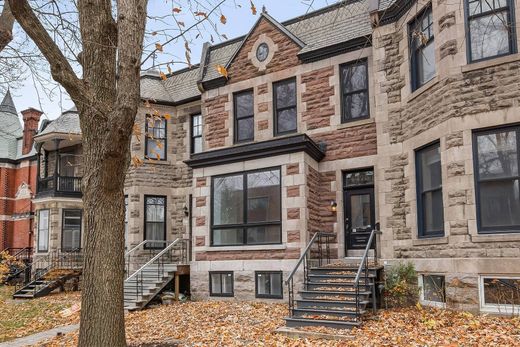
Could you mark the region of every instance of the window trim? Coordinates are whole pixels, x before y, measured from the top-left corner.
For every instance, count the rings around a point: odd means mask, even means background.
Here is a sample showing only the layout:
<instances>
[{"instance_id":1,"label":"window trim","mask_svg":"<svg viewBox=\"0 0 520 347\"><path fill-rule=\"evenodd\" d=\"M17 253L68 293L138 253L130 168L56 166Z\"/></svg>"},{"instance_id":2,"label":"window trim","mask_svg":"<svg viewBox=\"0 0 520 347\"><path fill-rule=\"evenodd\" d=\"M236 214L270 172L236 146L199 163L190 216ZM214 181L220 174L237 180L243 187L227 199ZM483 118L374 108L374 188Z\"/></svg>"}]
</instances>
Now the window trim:
<instances>
[{"instance_id":1,"label":"window trim","mask_svg":"<svg viewBox=\"0 0 520 347\"><path fill-rule=\"evenodd\" d=\"M432 15L432 24L431 22L432 32L433 32L434 23L433 16L432 3L428 3L408 24L408 42L410 54L410 77L411 87L412 93L418 89L434 79L437 74L437 68L433 77L422 84L419 84L418 74L418 70L417 53L420 52L433 41L434 49L434 56L435 54L435 37L434 32L428 39L426 43L419 46L418 47L412 46L413 39L412 36L412 28L418 25L418 19L423 19L425 14L431 11Z\"/></svg>"},{"instance_id":2,"label":"window trim","mask_svg":"<svg viewBox=\"0 0 520 347\"><path fill-rule=\"evenodd\" d=\"M168 122L166 118L162 116L158 117L164 120L165 128L164 126L165 135L164 139L160 139L165 141L164 142L164 157L158 158L160 159L150 157L147 155L148 151L148 141L151 140L157 140L148 136L149 123L148 119L154 117L151 115L146 113L145 118L145 148L144 155L145 159L155 161L165 161L167 160L168 136Z\"/></svg>"},{"instance_id":3,"label":"window trim","mask_svg":"<svg viewBox=\"0 0 520 347\"><path fill-rule=\"evenodd\" d=\"M167 241L167 196L163 195L159 195L145 194L144 197L144 220L143 237L143 241L147 241L147 215L146 211L147 203L147 198L164 198L164 214L163 216L164 220L163 225L164 223L163 231L164 241ZM160 247L156 247L145 244L143 249L162 249L166 247L166 243L164 243L164 246ZM162 240L157 240L160 241Z\"/></svg>"},{"instance_id":4,"label":"window trim","mask_svg":"<svg viewBox=\"0 0 520 347\"><path fill-rule=\"evenodd\" d=\"M296 77L291 77L286 79L280 80L272 83L273 107L273 136L281 136L298 132L298 93L297 82ZM277 102L277 98L276 87L282 84L289 83L294 81L295 89L295 103L293 106L289 106L278 109ZM294 130L284 131L282 132L278 131L278 119L279 113L285 110L291 109L293 108L295 109L296 123L296 127Z\"/></svg>"},{"instance_id":5,"label":"window trim","mask_svg":"<svg viewBox=\"0 0 520 347\"><path fill-rule=\"evenodd\" d=\"M280 166L257 169L217 175L211 177L210 208L210 217L211 221L210 228L210 247L224 247L247 246L256 245L254 246L275 245L282 244L282 229L282 180L282 171ZM279 191L280 197L280 220L277 221L246 223L247 219L247 175L256 172L271 171L278 170L280 179ZM214 195L215 179L232 176L237 176L242 174L243 178L243 219L244 223L240 224L228 224L215 226L213 223L214 219ZM265 226L272 226L275 225L280 225L280 235L279 242L261 243L247 243L247 229L249 228ZM219 245L214 245L214 230L223 229L238 229L241 228L243 233L243 243Z\"/></svg>"},{"instance_id":6,"label":"window trim","mask_svg":"<svg viewBox=\"0 0 520 347\"><path fill-rule=\"evenodd\" d=\"M283 271L271 271L263 270L261 271L256 271L254 272L255 280L255 298L280 299L283 299L284 288L283 283ZM258 277L259 274L269 275L274 274L279 274L281 277L280 286L281 284L281 293L280 295L268 294L259 294L258 289L259 288Z\"/></svg>"},{"instance_id":7,"label":"window trim","mask_svg":"<svg viewBox=\"0 0 520 347\"><path fill-rule=\"evenodd\" d=\"M209 271L209 295L213 297L234 297L234 271ZM221 286L221 293L214 293L212 290L212 276L213 274L226 275L231 274L231 293L222 293L222 285ZM222 279L221 278L221 283L222 283Z\"/></svg>"},{"instance_id":8,"label":"window trim","mask_svg":"<svg viewBox=\"0 0 520 347\"><path fill-rule=\"evenodd\" d=\"M255 109L254 100L255 99L254 92L254 88L248 89L233 93L233 108L234 140L234 144L253 142L255 138L255 123L254 125L255 112L254 107ZM250 92L253 97L253 106L252 104L253 111L252 115L248 115L239 119L246 119L253 118L253 137L249 139L238 140L238 128L237 105L237 97L243 94L249 94Z\"/></svg>"},{"instance_id":9,"label":"window trim","mask_svg":"<svg viewBox=\"0 0 520 347\"><path fill-rule=\"evenodd\" d=\"M520 314L520 305L516 306L507 304L500 305L494 304L485 304L485 292L484 279L505 279L520 280L520 276L496 275L479 275L478 280L479 302L480 310L483 312L495 313L514 314Z\"/></svg>"},{"instance_id":10,"label":"window trim","mask_svg":"<svg viewBox=\"0 0 520 347\"><path fill-rule=\"evenodd\" d=\"M440 152L440 139L415 149L415 163L416 187L417 227L417 237L420 239L425 239L443 237L445 236L444 215L444 201L442 173L442 156ZM441 188L426 190L423 189L422 171L421 165L419 165L419 156L422 151L438 146L441 158ZM434 232L427 233L424 227L423 198L424 193L432 192L440 190L441 192L443 208L442 210L443 214L443 228Z\"/></svg>"},{"instance_id":11,"label":"window trim","mask_svg":"<svg viewBox=\"0 0 520 347\"><path fill-rule=\"evenodd\" d=\"M368 58L363 58L345 63L339 65L340 91L340 98L341 124L367 119L370 119L371 115L370 108L370 86L369 75ZM345 92L345 87L343 83L343 70L350 66L360 65L364 64L366 68L366 89L362 89L352 92ZM351 117L347 119L345 116L345 103L344 101L347 96L361 93L366 91L367 97L367 116L360 117L356 118Z\"/></svg>"},{"instance_id":12,"label":"window trim","mask_svg":"<svg viewBox=\"0 0 520 347\"><path fill-rule=\"evenodd\" d=\"M446 274L442 273L421 273L418 277L418 284L420 288L420 303L424 305L435 307L444 308L446 308L447 297L446 294ZM443 287L444 295L444 302L440 302L428 300L425 299L424 295L425 291L424 280L424 276L442 276L444 279L444 289Z\"/></svg>"},{"instance_id":13,"label":"window trim","mask_svg":"<svg viewBox=\"0 0 520 347\"><path fill-rule=\"evenodd\" d=\"M472 130L472 144L473 166L474 178L475 202L477 225L477 234L482 235L512 234L516 233L520 233L520 225L508 226L483 227L482 225L480 207L481 207L480 200L480 179L478 155L478 144L477 139L479 135L492 134L498 132L508 131L506 129L511 129L512 131L516 131L517 149L517 156L519 168L518 169L519 174L515 177L520 181L520 123L512 124L504 126L502 125L489 128L479 129ZM494 181L502 181L508 178L501 178L499 179L487 179L486 182Z\"/></svg>"},{"instance_id":14,"label":"window trim","mask_svg":"<svg viewBox=\"0 0 520 347\"><path fill-rule=\"evenodd\" d=\"M83 210L81 209L68 208L66 209L62 209L62 215L61 236L61 250L64 251L71 251L75 250L75 248L67 249L64 248L63 243L64 239L63 235L65 224L65 212L70 211L80 211L80 215L79 234L79 248L81 251L82 247L82 236L83 216Z\"/></svg>"},{"instance_id":15,"label":"window trim","mask_svg":"<svg viewBox=\"0 0 520 347\"><path fill-rule=\"evenodd\" d=\"M202 113L195 113L190 115L190 154L194 154L203 152L202 144L203 130L203 120ZM195 117L200 116L201 122L200 127L201 125L201 134L199 135L194 135L194 123L193 121ZM195 139L197 138L201 138L201 150L200 152L196 152L194 151L195 145L194 147Z\"/></svg>"},{"instance_id":16,"label":"window trim","mask_svg":"<svg viewBox=\"0 0 520 347\"><path fill-rule=\"evenodd\" d=\"M509 34L509 52L501 54L473 60L472 58L471 43L471 38L470 21L481 17L485 17L497 12L505 10L507 11L507 19L508 23L515 23L515 16L514 1L510 0L506 0L507 6L474 15L469 15L469 0L463 0L464 10L464 21L466 41L466 53L467 63L470 64L480 62L505 56L513 54L517 52L516 35L516 25L512 25Z\"/></svg>"},{"instance_id":17,"label":"window trim","mask_svg":"<svg viewBox=\"0 0 520 347\"><path fill-rule=\"evenodd\" d=\"M50 209L46 208L48 209L42 209L38 211L38 233L37 252L40 253L45 253L49 251L50 230ZM40 230L41 216L41 212L42 212L45 211L48 213L47 218L47 229L46 227L47 233L47 247L46 249L40 248L41 228Z\"/></svg>"}]
</instances>

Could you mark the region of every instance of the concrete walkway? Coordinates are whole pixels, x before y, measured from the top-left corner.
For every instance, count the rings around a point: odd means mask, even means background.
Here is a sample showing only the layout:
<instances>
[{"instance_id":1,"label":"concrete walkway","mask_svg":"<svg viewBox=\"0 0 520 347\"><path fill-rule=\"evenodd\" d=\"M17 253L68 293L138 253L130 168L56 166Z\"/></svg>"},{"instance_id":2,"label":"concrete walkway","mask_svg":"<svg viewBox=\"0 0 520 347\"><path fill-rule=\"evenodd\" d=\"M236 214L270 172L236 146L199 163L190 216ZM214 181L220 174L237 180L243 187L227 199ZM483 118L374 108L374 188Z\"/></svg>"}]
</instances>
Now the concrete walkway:
<instances>
[{"instance_id":1,"label":"concrete walkway","mask_svg":"<svg viewBox=\"0 0 520 347\"><path fill-rule=\"evenodd\" d=\"M55 328L45 331L24 337L12 340L6 342L0 343L0 347L22 347L30 345L34 345L57 336L58 333L62 333L64 334L75 331L79 328L79 324L75 324L73 325L69 325Z\"/></svg>"}]
</instances>

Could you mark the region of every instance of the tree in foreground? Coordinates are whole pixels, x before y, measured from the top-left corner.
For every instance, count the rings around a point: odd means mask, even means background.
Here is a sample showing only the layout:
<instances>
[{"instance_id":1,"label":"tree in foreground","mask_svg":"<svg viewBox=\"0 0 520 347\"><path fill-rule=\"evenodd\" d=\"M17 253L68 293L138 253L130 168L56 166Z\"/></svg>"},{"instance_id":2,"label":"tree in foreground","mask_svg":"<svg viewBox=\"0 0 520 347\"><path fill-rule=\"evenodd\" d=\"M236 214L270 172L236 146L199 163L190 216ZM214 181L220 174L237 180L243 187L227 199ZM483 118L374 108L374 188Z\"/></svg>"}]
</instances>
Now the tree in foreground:
<instances>
[{"instance_id":1,"label":"tree in foreground","mask_svg":"<svg viewBox=\"0 0 520 347\"><path fill-rule=\"evenodd\" d=\"M144 61L163 50L163 45L178 39L185 40L185 55L189 65L189 44L183 22L174 18L176 34L169 33L166 27L147 32L147 0L108 0L48 1L7 0L0 21L0 31L6 45L12 40L12 19L14 18L41 53L50 69L50 75L69 95L78 109L82 136L84 174L82 184L85 221L85 239L81 318L79 340L79 346L125 346L123 289L124 273L124 195L123 191L125 174L131 161L130 144L135 117L140 103L140 72ZM225 0L213 3L209 0L202 1L186 0L184 2L195 22L190 28L196 28L204 22L209 22L212 14ZM146 32L153 37L159 37L164 41L152 44L152 48L147 54L143 47ZM176 6L183 1L171 2L170 17L187 10ZM220 13L220 21L225 25L225 17ZM156 17L164 22L166 16ZM216 31L214 23L209 26Z\"/></svg>"}]
</instances>

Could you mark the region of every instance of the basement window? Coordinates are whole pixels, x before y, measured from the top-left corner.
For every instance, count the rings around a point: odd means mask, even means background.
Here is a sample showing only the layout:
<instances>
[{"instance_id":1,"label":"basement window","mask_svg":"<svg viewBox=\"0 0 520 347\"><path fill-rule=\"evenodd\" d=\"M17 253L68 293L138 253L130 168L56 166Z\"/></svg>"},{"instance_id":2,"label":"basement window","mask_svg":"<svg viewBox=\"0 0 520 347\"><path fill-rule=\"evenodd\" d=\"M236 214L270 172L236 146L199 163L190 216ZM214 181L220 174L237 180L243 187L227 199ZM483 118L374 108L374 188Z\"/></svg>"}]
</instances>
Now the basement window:
<instances>
[{"instance_id":1,"label":"basement window","mask_svg":"<svg viewBox=\"0 0 520 347\"><path fill-rule=\"evenodd\" d=\"M281 271L272 272L260 271L256 271L255 274L255 286L256 290L255 293L257 298L264 298L283 299L283 291L282 284L283 280Z\"/></svg>"},{"instance_id":2,"label":"basement window","mask_svg":"<svg viewBox=\"0 0 520 347\"><path fill-rule=\"evenodd\" d=\"M480 301L482 310L497 313L509 314L520 313L520 277L494 276L481 276L479 281L480 293Z\"/></svg>"},{"instance_id":3,"label":"basement window","mask_svg":"<svg viewBox=\"0 0 520 347\"><path fill-rule=\"evenodd\" d=\"M217 271L219 272L210 272L209 275L210 296L230 297L234 296L234 283L233 272Z\"/></svg>"},{"instance_id":4,"label":"basement window","mask_svg":"<svg viewBox=\"0 0 520 347\"><path fill-rule=\"evenodd\" d=\"M424 274L419 277L419 285L421 289L421 301L428 305L433 306L439 306L443 307L446 301L445 286L445 276L443 275Z\"/></svg>"}]
</instances>

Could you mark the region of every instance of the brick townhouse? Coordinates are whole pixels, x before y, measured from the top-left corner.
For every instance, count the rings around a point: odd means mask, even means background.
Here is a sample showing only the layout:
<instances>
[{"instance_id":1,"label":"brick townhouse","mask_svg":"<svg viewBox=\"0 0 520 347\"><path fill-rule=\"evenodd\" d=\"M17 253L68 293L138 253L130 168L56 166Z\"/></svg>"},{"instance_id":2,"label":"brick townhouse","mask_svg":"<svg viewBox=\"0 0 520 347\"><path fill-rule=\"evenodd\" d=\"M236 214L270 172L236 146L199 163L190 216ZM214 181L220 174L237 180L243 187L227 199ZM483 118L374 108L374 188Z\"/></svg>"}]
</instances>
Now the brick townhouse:
<instances>
[{"instance_id":1,"label":"brick townhouse","mask_svg":"<svg viewBox=\"0 0 520 347\"><path fill-rule=\"evenodd\" d=\"M418 271L423 303L496 313L498 304L490 295L497 282L513 288L520 277L520 196L519 183L520 115L519 111L520 61L514 11L518 1L461 0L457 1L358 1L335 4L281 23L264 11L247 35L214 45L205 43L199 65L170 74L165 82L153 71L142 75L141 94L146 103L136 117L145 138L132 140L132 153L143 159L143 166L129 168L126 185L127 223L126 247L131 248L145 240L191 239L190 288L194 298L219 298L288 300L284 283L315 231L333 233L332 253L336 259L361 255L371 231L379 224L378 256L386 266L405 259L413 262ZM34 202L39 210L35 246L41 254L60 247L81 248L81 136L76 114L71 110L54 121L35 138L39 149L39 191ZM216 71L218 64L227 68L227 78ZM435 295L434 290L441 288L443 295Z\"/></svg>"},{"instance_id":2,"label":"brick townhouse","mask_svg":"<svg viewBox=\"0 0 520 347\"><path fill-rule=\"evenodd\" d=\"M0 105L0 250L7 250L14 254L33 245L33 222L34 208L31 200L36 191L36 169L37 171L35 152L33 146L33 137L37 130L39 121L42 113L36 109L30 108L21 112L23 120L23 129L9 90L5 94Z\"/></svg>"}]
</instances>

